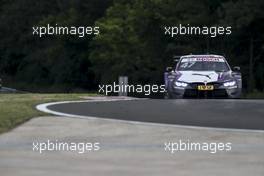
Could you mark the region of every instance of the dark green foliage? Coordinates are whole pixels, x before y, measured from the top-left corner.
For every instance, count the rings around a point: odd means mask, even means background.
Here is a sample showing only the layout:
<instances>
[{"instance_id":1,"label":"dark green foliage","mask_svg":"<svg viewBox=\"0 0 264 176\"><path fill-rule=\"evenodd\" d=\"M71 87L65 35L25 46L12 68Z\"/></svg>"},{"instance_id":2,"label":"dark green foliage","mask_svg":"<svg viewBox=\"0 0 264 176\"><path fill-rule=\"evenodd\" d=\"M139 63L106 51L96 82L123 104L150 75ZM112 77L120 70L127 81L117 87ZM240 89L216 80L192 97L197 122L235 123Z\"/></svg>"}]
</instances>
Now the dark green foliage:
<instances>
[{"instance_id":1,"label":"dark green foliage","mask_svg":"<svg viewBox=\"0 0 264 176\"><path fill-rule=\"evenodd\" d=\"M103 35L96 37L93 43L94 48L89 56L94 65L96 73L102 82L111 82L115 80L118 75L128 75L133 82L148 83L153 82L162 83L162 74L166 66L172 64L172 57L175 55L182 55L191 53L196 54L212 53L225 55L233 66L238 65L242 67L242 72L245 78L244 83L246 89L249 85L263 91L263 73L263 64L264 36L262 32L264 29L263 7L264 3L256 0L250 1L235 1L187 0L183 1L167 0L136 0L136 1L125 3L122 1L116 1L114 5L108 9L106 16L96 22L104 30ZM228 36L221 36L214 38L203 36L178 36L174 38L170 38L163 35L164 31L164 26L176 26L179 24L194 26L232 26L232 35ZM253 50L252 55L253 64L250 66L250 43L251 37L254 41L252 46Z\"/></svg>"},{"instance_id":2,"label":"dark green foliage","mask_svg":"<svg viewBox=\"0 0 264 176\"><path fill-rule=\"evenodd\" d=\"M170 0L113 0L91 0L87 1L81 0L48 0L44 1L24 0L1 0L0 7L0 74L5 78L5 82L28 90L39 90L49 87L58 87L58 91L71 91L76 88L90 89L96 89L96 83L110 83L117 80L118 75L128 75L131 83L162 83L164 68L173 64L173 55L214 53L226 55L232 66L237 65L241 66L244 79L244 85L250 90L257 89L261 91L264 89L264 61L263 56L264 44L264 2L256 0L223 1L217 0L186 0L182 1ZM100 35L82 38L74 36L54 36L39 38L32 35L32 26L49 24L58 24L68 26L100 26ZM164 26L176 26L180 24L194 26L232 26L232 35L213 38L205 36L179 36L172 38L164 35Z\"/></svg>"},{"instance_id":3,"label":"dark green foliage","mask_svg":"<svg viewBox=\"0 0 264 176\"><path fill-rule=\"evenodd\" d=\"M79 38L76 36L46 36L41 38L32 35L32 26L45 26L48 24L66 26L93 26L96 20L104 15L106 9L111 4L111 0L91 0L87 1L63 0L49 0L45 1L23 0L6 1L1 7L0 19L0 36L0 74L5 78L4 83L20 88L28 90L44 90L51 87L60 87L57 91L70 91L75 88L93 89L94 85L94 75L91 69L91 64L88 57L90 52L89 45L92 37Z\"/></svg>"}]
</instances>

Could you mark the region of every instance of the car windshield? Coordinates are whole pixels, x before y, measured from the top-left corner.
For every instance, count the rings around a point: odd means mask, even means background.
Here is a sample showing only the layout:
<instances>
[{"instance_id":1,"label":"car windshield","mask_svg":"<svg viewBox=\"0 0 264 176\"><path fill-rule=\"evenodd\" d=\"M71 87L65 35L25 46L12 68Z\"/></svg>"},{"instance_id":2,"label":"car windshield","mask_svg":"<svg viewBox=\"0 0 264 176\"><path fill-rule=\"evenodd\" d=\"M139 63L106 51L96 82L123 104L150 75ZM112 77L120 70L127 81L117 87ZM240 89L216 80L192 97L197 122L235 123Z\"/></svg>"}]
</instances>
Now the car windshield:
<instances>
[{"instance_id":1,"label":"car windshield","mask_svg":"<svg viewBox=\"0 0 264 176\"><path fill-rule=\"evenodd\" d=\"M186 58L182 59L178 66L177 70L180 71L221 71L221 72L225 71L229 71L229 68L227 64L223 58Z\"/></svg>"}]
</instances>

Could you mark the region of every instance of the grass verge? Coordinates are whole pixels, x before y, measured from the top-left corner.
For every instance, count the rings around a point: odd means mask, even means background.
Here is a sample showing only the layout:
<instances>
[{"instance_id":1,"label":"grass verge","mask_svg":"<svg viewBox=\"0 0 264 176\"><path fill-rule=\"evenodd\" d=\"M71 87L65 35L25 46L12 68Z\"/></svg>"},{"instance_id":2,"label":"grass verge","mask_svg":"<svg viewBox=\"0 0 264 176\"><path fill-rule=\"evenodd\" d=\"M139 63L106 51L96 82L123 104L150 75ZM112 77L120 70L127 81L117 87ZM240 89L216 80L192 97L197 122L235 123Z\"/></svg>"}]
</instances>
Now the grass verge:
<instances>
[{"instance_id":1,"label":"grass verge","mask_svg":"<svg viewBox=\"0 0 264 176\"><path fill-rule=\"evenodd\" d=\"M96 94L0 94L0 133L6 132L7 131L25 122L34 117L45 115L45 114L36 110L35 107L38 104L57 101L75 100L79 100L83 98L81 97L94 95Z\"/></svg>"}]
</instances>

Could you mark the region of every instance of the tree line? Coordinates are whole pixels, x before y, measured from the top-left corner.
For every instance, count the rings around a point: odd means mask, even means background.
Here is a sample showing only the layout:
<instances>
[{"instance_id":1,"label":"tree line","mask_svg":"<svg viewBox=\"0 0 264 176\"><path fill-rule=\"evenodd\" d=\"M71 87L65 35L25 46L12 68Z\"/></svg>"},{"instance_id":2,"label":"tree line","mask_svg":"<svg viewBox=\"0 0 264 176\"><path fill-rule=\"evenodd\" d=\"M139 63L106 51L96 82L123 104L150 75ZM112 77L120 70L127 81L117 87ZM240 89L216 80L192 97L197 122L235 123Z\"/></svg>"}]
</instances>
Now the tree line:
<instances>
[{"instance_id":1,"label":"tree line","mask_svg":"<svg viewBox=\"0 0 264 176\"><path fill-rule=\"evenodd\" d=\"M173 56L188 54L203 54L208 53L225 55L232 66L240 66L242 71L245 90L249 92L254 90L263 91L264 87L264 61L263 57L264 27L264 2L256 0L226 0L222 1L218 0L100 0L48 0L44 1L24 0L0 0L0 76L7 85L29 91L51 91L70 92L78 89L89 90L96 90L99 84L116 82L119 75L128 75L130 83L139 84L153 83L158 84L163 84L163 73L166 67L173 64ZM44 25L47 24L58 24L66 26L100 26L100 35L81 38L74 36L50 36L39 38L32 36L32 26ZM212 37L201 35L183 35L172 38L164 35L164 26L174 26L180 24L194 26L232 26L232 35Z\"/></svg>"}]
</instances>

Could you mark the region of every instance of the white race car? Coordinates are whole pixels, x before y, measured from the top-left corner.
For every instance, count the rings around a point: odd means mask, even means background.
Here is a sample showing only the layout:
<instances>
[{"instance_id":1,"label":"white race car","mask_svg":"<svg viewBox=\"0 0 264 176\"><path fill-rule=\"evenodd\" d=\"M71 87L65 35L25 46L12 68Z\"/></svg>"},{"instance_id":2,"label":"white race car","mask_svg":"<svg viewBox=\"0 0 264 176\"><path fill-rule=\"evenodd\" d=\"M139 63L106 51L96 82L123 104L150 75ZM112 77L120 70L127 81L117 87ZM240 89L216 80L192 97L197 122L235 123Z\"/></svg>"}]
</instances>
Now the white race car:
<instances>
[{"instance_id":1,"label":"white race car","mask_svg":"<svg viewBox=\"0 0 264 176\"><path fill-rule=\"evenodd\" d=\"M236 67L232 70L224 57L219 55L185 55L180 58L176 65L175 69L168 67L164 75L165 79L165 85L167 93L167 98L182 98L187 97L196 98L216 98L220 97L227 98L240 98L242 90L242 80L240 71L240 67Z\"/></svg>"}]
</instances>

